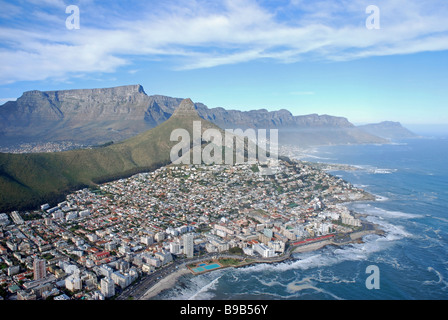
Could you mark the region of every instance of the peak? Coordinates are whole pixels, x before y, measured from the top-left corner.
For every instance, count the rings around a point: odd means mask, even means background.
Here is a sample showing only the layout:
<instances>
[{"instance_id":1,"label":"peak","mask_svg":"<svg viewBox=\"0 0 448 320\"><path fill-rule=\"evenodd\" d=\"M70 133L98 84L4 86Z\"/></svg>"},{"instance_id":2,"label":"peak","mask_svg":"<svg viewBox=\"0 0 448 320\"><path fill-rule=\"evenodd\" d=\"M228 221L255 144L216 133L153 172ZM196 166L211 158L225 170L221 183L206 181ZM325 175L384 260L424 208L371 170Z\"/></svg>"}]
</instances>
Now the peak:
<instances>
[{"instance_id":1,"label":"peak","mask_svg":"<svg viewBox=\"0 0 448 320\"><path fill-rule=\"evenodd\" d=\"M189 109L194 108L194 104L192 100L189 98L185 98L187 99L182 100L179 106L179 108L187 108Z\"/></svg>"},{"instance_id":2,"label":"peak","mask_svg":"<svg viewBox=\"0 0 448 320\"><path fill-rule=\"evenodd\" d=\"M185 116L198 115L196 107L192 100L189 98L182 100L178 108L174 111L173 116L175 115L178 116Z\"/></svg>"}]
</instances>

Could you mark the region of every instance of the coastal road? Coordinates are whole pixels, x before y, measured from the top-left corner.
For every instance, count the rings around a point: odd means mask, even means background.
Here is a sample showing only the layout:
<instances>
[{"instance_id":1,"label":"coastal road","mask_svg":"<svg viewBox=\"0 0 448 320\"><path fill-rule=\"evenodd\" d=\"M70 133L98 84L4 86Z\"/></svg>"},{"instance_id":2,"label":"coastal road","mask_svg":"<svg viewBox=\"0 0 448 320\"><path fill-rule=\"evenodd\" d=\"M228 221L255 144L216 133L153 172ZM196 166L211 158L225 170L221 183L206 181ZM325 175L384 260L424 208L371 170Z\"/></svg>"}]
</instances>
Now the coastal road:
<instances>
[{"instance_id":1,"label":"coastal road","mask_svg":"<svg viewBox=\"0 0 448 320\"><path fill-rule=\"evenodd\" d=\"M139 281L131 285L124 290L115 300L126 300L132 297L134 299L140 299L146 292L150 288L158 282L164 277L174 272L185 264L185 262L174 262L148 275L143 276Z\"/></svg>"},{"instance_id":2,"label":"coastal road","mask_svg":"<svg viewBox=\"0 0 448 320\"><path fill-rule=\"evenodd\" d=\"M175 272L180 268L182 268L189 264L200 262L205 260L214 258L220 255L216 254L207 254L203 256L175 261L161 268L150 274L144 276L137 282L131 285L124 290L120 295L116 297L116 300L126 300L132 297L132 298L137 300L141 298L147 291L149 289L163 278Z\"/></svg>"},{"instance_id":3,"label":"coastal road","mask_svg":"<svg viewBox=\"0 0 448 320\"><path fill-rule=\"evenodd\" d=\"M180 268L187 266L187 265L205 261L205 260L227 258L243 260L246 256L227 254L210 253L197 257L175 261L152 273L144 276L137 282L132 284L124 290L120 295L116 297L116 300L126 300L131 298L138 300L142 298L148 290L163 278L175 272ZM261 258L247 257L252 260L247 265L259 263L274 263L284 261L290 258L292 252L295 247L289 247L283 255L269 258Z\"/></svg>"},{"instance_id":4,"label":"coastal road","mask_svg":"<svg viewBox=\"0 0 448 320\"><path fill-rule=\"evenodd\" d=\"M211 259L230 258L241 260L248 257L251 261L241 266L259 263L272 263L281 262L289 259L296 248L301 246L288 246L286 251L281 255L269 258L265 258L227 254L210 253L197 257L186 259L182 259L176 260L166 266L163 267L150 274L142 276L139 281L130 285L130 286L123 290L123 292L116 297L116 300L126 300L131 298L136 300L141 299L148 290L163 278L175 272L180 268L185 267L190 264L201 262ZM331 240L336 244L341 244L348 243L353 241L349 234L340 235L340 234L335 237ZM364 225L363 223L362 229L357 232L367 232L374 229L372 225ZM328 239L324 239L306 243L304 245L314 243L318 243L324 241L328 241Z\"/></svg>"}]
</instances>

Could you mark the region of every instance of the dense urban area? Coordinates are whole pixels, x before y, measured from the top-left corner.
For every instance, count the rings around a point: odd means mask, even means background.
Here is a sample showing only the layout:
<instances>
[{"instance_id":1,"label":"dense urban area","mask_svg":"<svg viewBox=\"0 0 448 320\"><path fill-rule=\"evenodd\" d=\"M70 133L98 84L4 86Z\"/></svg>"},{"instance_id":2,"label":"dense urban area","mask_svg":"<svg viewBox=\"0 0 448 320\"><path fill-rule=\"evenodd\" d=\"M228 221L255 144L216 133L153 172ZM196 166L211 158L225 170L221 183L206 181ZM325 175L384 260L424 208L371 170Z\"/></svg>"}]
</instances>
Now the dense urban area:
<instances>
[{"instance_id":1,"label":"dense urban area","mask_svg":"<svg viewBox=\"0 0 448 320\"><path fill-rule=\"evenodd\" d=\"M27 153L41 153L58 152L70 150L74 149L87 148L91 147L91 146L70 141L55 141L53 142L44 142L46 143L38 142L25 142L10 146L6 146L0 147L0 152L5 153L12 153L16 154Z\"/></svg>"},{"instance_id":2,"label":"dense urban area","mask_svg":"<svg viewBox=\"0 0 448 320\"><path fill-rule=\"evenodd\" d=\"M247 257L270 259L281 256L290 245L304 239L333 234L347 234L360 228L363 224L342 203L350 201L372 199L369 194L341 179L306 163L292 160L282 160L268 167L257 164L225 165L198 165L166 166L149 173L141 173L131 177L76 191L66 196L66 201L54 205L42 204L36 211L0 213L0 299L13 300L63 300L74 299L97 300L114 299L137 282L179 261L215 254L231 253ZM274 174L266 174L266 170L273 170Z\"/></svg>"}]
</instances>

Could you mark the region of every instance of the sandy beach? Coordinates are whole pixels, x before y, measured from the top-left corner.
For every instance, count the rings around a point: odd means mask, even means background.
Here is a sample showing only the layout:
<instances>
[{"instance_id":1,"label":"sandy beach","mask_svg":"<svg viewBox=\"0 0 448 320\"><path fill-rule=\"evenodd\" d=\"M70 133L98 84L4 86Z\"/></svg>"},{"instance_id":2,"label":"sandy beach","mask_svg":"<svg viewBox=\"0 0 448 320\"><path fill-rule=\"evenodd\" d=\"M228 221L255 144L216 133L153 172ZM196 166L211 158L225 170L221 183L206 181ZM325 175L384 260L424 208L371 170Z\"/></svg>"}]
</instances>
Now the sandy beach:
<instances>
[{"instance_id":1,"label":"sandy beach","mask_svg":"<svg viewBox=\"0 0 448 320\"><path fill-rule=\"evenodd\" d=\"M186 274L191 273L188 268L184 267L183 267L178 270L165 277L160 281L146 291L144 295L139 299L142 300L147 300L152 298L160 293L164 290L171 288L176 284L178 278Z\"/></svg>"}]
</instances>

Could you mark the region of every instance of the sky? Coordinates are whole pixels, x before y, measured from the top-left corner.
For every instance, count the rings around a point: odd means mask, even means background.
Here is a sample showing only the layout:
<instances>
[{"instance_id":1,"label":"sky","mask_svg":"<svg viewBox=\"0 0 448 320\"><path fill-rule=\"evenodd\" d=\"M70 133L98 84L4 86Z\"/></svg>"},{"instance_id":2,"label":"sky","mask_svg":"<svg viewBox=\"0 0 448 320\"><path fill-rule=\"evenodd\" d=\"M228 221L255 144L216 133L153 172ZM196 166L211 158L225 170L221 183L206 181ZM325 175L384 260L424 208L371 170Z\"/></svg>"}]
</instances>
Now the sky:
<instances>
[{"instance_id":1,"label":"sky","mask_svg":"<svg viewBox=\"0 0 448 320\"><path fill-rule=\"evenodd\" d=\"M352 123L361 124L389 120L416 127L433 124L440 128L448 127L448 0L350 0L166 0L162 1L28 0L0 1L0 104L20 97L24 91L102 88L141 83L148 95L158 94L201 102L210 107L244 110L262 109L273 110L286 109L295 115L316 113L347 117Z\"/></svg>"}]
</instances>

